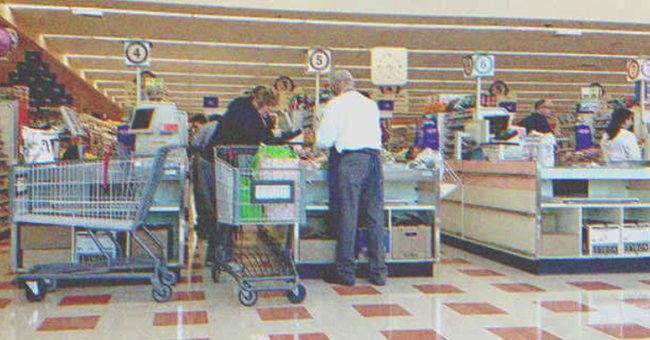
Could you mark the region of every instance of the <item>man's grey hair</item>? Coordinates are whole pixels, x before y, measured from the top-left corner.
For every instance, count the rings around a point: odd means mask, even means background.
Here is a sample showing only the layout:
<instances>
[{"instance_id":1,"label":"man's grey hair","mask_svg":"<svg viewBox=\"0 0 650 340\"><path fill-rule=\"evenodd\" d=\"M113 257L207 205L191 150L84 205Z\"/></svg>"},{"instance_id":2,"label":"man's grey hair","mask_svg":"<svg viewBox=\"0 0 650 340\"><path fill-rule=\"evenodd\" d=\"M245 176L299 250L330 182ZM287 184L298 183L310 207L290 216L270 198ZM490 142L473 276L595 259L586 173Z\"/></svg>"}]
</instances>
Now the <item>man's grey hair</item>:
<instances>
[{"instance_id":1,"label":"man's grey hair","mask_svg":"<svg viewBox=\"0 0 650 340\"><path fill-rule=\"evenodd\" d=\"M347 70L343 69L339 69L332 72L329 76L329 83L333 86L335 86L345 82L349 82L352 86L353 85L354 81L352 74Z\"/></svg>"}]
</instances>

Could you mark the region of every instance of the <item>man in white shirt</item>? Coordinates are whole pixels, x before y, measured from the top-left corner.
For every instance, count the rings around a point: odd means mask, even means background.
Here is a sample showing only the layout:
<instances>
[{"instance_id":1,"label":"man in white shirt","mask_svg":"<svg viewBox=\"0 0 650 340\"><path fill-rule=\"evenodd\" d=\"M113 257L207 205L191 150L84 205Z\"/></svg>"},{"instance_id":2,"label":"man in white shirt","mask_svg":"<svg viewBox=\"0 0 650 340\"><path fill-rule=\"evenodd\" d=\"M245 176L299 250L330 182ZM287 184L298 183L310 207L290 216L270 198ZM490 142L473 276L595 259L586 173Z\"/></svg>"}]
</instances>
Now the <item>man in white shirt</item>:
<instances>
[{"instance_id":1,"label":"man in white shirt","mask_svg":"<svg viewBox=\"0 0 650 340\"><path fill-rule=\"evenodd\" d=\"M348 70L338 70L331 73L329 79L330 86L336 97L331 99L326 106L321 123L317 132L317 146L323 150L333 146L340 154L336 181L330 181L330 186L334 185L335 199L338 204L337 232L338 236L336 272L324 278L327 282L350 286L354 285L356 279L355 256L355 245L357 226L361 225L367 228L368 255L370 268L369 279L372 284L385 286L387 269L384 258L385 252L383 244L384 227L383 196L383 182L382 165L379 157L381 146L380 114L376 103L354 89L354 79Z\"/></svg>"}]
</instances>

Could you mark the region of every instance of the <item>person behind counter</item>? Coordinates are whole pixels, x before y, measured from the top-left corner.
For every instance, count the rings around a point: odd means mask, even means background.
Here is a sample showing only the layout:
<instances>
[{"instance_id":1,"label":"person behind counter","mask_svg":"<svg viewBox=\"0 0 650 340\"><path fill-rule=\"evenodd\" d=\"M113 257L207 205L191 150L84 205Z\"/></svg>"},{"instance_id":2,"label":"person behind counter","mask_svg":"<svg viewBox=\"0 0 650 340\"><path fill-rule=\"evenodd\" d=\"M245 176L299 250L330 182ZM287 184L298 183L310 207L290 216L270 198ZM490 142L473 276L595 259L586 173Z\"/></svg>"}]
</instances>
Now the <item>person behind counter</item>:
<instances>
[{"instance_id":1,"label":"person behind counter","mask_svg":"<svg viewBox=\"0 0 650 340\"><path fill-rule=\"evenodd\" d=\"M604 161L609 162L636 160L641 160L641 153L636 136L627 129L632 128L633 118L633 113L629 110L622 108L618 108L613 112L611 121L601 141L601 146L603 153L603 157Z\"/></svg>"},{"instance_id":2,"label":"person behind counter","mask_svg":"<svg viewBox=\"0 0 650 340\"><path fill-rule=\"evenodd\" d=\"M354 89L354 78L348 70L336 70L329 75L330 86L336 96L327 103L317 134L317 146L323 150L334 146L340 154L337 170L337 182L334 192L338 203L336 271L325 276L326 282L342 285L351 286L355 284L356 277L355 258L355 243L358 224L366 225L368 232L368 253L370 269L369 280L373 285L386 285L387 268L384 258L383 235L385 226L383 207L383 182L382 165L379 157L381 146L380 114L377 104Z\"/></svg>"},{"instance_id":3,"label":"person behind counter","mask_svg":"<svg viewBox=\"0 0 650 340\"><path fill-rule=\"evenodd\" d=\"M552 116L552 102L547 99L540 99L534 103L534 111L520 121L517 125L526 128L526 133L529 134L534 131L544 134L553 133L553 131L547 119Z\"/></svg>"}]
</instances>

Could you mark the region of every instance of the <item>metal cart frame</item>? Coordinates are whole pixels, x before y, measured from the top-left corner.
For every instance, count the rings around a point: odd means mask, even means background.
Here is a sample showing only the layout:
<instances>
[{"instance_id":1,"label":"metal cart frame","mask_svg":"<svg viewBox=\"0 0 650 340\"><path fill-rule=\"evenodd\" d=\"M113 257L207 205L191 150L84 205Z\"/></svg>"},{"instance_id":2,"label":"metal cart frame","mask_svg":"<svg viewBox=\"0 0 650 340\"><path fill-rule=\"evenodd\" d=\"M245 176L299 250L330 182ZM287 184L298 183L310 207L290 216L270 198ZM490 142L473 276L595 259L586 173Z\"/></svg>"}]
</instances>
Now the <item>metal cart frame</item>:
<instances>
[{"instance_id":1,"label":"metal cart frame","mask_svg":"<svg viewBox=\"0 0 650 340\"><path fill-rule=\"evenodd\" d=\"M159 302L168 301L172 295L172 287L177 281L179 276L167 266L167 257L162 242L153 234L145 223L159 185L165 175L169 154L172 150L186 147L181 145L168 145L160 148L155 156L92 162L49 163L41 164L17 165L12 168L11 203L11 223L35 223L67 227L85 232L99 251L104 260L91 263L68 263L36 265L27 272L19 274L15 280L23 285L27 299L32 302L44 300L47 292L56 289L58 280L134 279L150 279L152 284L152 297ZM123 252L117 239L119 234L126 234L140 246L149 259L141 259L128 256ZM99 239L98 232L108 236L112 245L108 246ZM137 233L141 229L147 237L143 239ZM153 241L153 247L148 246L145 240Z\"/></svg>"},{"instance_id":2,"label":"metal cart frame","mask_svg":"<svg viewBox=\"0 0 650 340\"><path fill-rule=\"evenodd\" d=\"M245 306L253 306L257 301L258 291L285 291L289 302L300 303L306 298L306 290L299 277L295 264L298 224L305 220L305 213L303 197L304 185L304 176L297 159L273 159L259 160L259 164L251 166L250 162L257 152L258 147L229 146L215 148L215 161L216 209L218 222L231 228L247 228L252 226L256 228L256 244L246 245L241 239L233 251L235 265L228 264L223 249L216 249L215 262L211 270L213 281L218 282L223 271L235 279L240 289L238 295L240 303ZM282 226L287 226L286 238L282 240L272 236L271 232Z\"/></svg>"}]
</instances>

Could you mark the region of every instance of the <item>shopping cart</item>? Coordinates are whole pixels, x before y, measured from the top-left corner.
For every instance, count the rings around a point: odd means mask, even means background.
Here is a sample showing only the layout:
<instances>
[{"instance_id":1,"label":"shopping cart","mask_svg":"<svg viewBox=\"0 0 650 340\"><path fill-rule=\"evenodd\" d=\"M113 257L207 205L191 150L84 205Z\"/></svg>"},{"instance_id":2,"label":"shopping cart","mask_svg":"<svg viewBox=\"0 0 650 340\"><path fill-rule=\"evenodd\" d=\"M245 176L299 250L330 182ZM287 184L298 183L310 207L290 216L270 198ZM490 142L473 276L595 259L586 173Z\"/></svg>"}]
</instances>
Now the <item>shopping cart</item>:
<instances>
[{"instance_id":1,"label":"shopping cart","mask_svg":"<svg viewBox=\"0 0 650 340\"><path fill-rule=\"evenodd\" d=\"M85 262L76 259L66 263L37 265L16 277L16 281L24 286L26 296L29 301L42 301L48 291L56 290L58 280L135 279L150 279L153 285L152 296L158 302L168 301L172 294L172 287L177 281L177 274L167 267L165 247L145 223L159 184L167 176L180 176L184 162L182 157L167 157L171 151L183 147L170 145L160 148L155 156L87 162L53 163L13 166L12 171L12 223L17 224L43 224L43 232L47 232L47 226L55 225L73 228L74 235L83 234L97 252L93 260ZM146 258L128 256L122 249L120 239L129 236L146 254ZM141 234L148 235L141 239Z\"/></svg>"},{"instance_id":2,"label":"shopping cart","mask_svg":"<svg viewBox=\"0 0 650 340\"><path fill-rule=\"evenodd\" d=\"M257 301L259 291L285 291L289 302L300 303L306 298L306 289L300 282L294 260L298 224L306 219L302 192L304 187L303 182L303 174L297 159L281 159L262 156L257 147L248 147L232 146L215 148L215 165L217 212L218 222L228 228L233 228L240 237L235 243L232 253L233 262L227 263L229 255L222 249L216 249L216 261L212 268L212 278L217 283L222 272L229 273L236 281L240 289L238 295L241 304L252 307Z\"/></svg>"}]
</instances>

